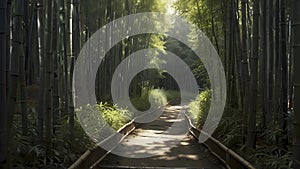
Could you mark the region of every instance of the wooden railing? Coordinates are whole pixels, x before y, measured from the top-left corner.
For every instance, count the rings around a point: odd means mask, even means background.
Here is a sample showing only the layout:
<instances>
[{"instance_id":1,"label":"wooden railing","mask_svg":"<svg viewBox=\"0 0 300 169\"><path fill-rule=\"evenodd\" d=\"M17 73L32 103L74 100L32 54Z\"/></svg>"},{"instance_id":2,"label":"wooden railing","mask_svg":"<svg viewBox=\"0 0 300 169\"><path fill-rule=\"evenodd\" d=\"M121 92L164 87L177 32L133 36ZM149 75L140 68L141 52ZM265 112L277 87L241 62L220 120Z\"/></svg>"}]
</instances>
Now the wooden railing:
<instances>
[{"instance_id":1,"label":"wooden railing","mask_svg":"<svg viewBox=\"0 0 300 169\"><path fill-rule=\"evenodd\" d=\"M232 150L224 145L220 142L206 133L197 129L192 123L189 117L186 114L187 121L190 128L190 132L197 140L202 133L208 137L208 140L203 143L211 153L224 163L225 166L230 169L255 169L255 167ZM99 146L95 146L92 150L88 150L69 167L69 169L87 169L96 168L100 163L111 151L104 150ZM125 138L133 131L135 130L138 124L133 120L117 131L123 135L119 142L120 142ZM108 141L114 136L111 136L102 142Z\"/></svg>"},{"instance_id":2,"label":"wooden railing","mask_svg":"<svg viewBox=\"0 0 300 169\"><path fill-rule=\"evenodd\" d=\"M88 150L79 158L68 168L71 169L86 169L93 168L109 154L111 150L109 151L103 149L99 146L96 145L93 149L89 150ZM121 138L120 142L125 138L135 129L137 124L136 124L133 119L132 121L128 123L118 130L118 134L119 133L123 134L123 138ZM108 141L110 141L108 140L114 136L111 136L111 137L105 140L103 140L103 142Z\"/></svg>"},{"instance_id":3,"label":"wooden railing","mask_svg":"<svg viewBox=\"0 0 300 169\"><path fill-rule=\"evenodd\" d=\"M198 141L198 139L201 133L202 134L209 138L203 143L214 156L215 156L226 165L227 168L232 169L255 169L255 167L232 150L221 143L221 142L210 136L206 133L203 131L198 130L192 123L189 117L186 115L187 120L189 121L190 128L190 132Z\"/></svg>"}]
</instances>

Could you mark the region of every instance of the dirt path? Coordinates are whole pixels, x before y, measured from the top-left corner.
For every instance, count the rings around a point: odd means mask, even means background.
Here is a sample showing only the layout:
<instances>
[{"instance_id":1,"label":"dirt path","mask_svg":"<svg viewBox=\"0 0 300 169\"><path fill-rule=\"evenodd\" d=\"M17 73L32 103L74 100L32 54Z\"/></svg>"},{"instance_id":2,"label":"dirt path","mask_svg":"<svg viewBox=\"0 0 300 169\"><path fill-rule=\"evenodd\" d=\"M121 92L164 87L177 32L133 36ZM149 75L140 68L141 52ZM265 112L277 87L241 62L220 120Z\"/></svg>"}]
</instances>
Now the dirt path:
<instances>
[{"instance_id":1,"label":"dirt path","mask_svg":"<svg viewBox=\"0 0 300 169\"><path fill-rule=\"evenodd\" d=\"M210 169L225 169L222 163L215 157L202 145L198 143L196 139L191 136L190 134L186 134L182 140L176 146L170 147L170 143L173 138L174 140L174 135L164 134L162 133L169 127L177 120L178 110L179 112L179 107L172 106L166 109L163 114L159 118L154 121L150 123L141 125L129 136L123 141L124 144L130 146L135 147L135 149L128 153L136 154L141 153L145 154L152 155L152 157L144 158L127 158L119 156L112 154L108 155L101 163L101 168L105 169L112 168L169 168ZM177 126L179 130L182 126Z\"/></svg>"}]
</instances>

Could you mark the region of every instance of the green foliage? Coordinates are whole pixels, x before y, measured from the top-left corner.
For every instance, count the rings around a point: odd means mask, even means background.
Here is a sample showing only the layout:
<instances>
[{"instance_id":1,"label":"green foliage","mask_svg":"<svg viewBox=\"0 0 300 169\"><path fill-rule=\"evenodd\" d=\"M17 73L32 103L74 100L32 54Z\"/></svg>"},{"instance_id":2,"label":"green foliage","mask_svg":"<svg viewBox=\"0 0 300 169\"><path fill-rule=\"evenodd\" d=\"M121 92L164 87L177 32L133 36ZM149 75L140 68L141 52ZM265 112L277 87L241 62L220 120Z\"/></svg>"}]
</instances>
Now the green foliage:
<instances>
[{"instance_id":1,"label":"green foliage","mask_svg":"<svg viewBox=\"0 0 300 169\"><path fill-rule=\"evenodd\" d=\"M175 92L168 91L161 89L153 89L147 90L147 88L143 88L142 91L141 96L139 97L135 97L131 98L131 101L132 103L136 108L137 109L141 111L145 111L149 109L151 105L152 104L150 103L155 104L151 106L156 106L157 104L157 107L161 105L165 105L167 104L169 100L167 99L171 99L174 95L175 98Z\"/></svg>"},{"instance_id":2,"label":"green foliage","mask_svg":"<svg viewBox=\"0 0 300 169\"><path fill-rule=\"evenodd\" d=\"M198 57L193 51L192 49L181 42L173 38L169 37L168 37L165 45L167 50L175 54L183 60L189 67L192 71L197 81L198 85L202 87L203 88L208 88L210 83L208 74L204 65L200 59ZM179 25L177 25L176 28L177 29L179 28L180 30L181 26ZM176 24L178 24L179 23L174 23ZM193 36L196 37L196 35Z\"/></svg>"},{"instance_id":3,"label":"green foliage","mask_svg":"<svg viewBox=\"0 0 300 169\"><path fill-rule=\"evenodd\" d=\"M224 144L238 153L253 164L258 168L262 168L273 169L273 168L280 169L286 169L290 168L291 162L291 152L284 149L282 145L278 143L278 139L282 135L282 131L280 130L276 124L269 129L262 130L262 132L258 132L257 145L256 149L250 149L245 146L242 141L243 139L242 132L242 128L245 127L243 123L243 119L242 115L239 110L230 107L226 107L224 113L223 117L217 129L213 135Z\"/></svg>"},{"instance_id":4,"label":"green foliage","mask_svg":"<svg viewBox=\"0 0 300 169\"><path fill-rule=\"evenodd\" d=\"M236 148L243 145L242 144L243 137L242 136L243 120L241 115L240 117L240 113L237 109L231 108L226 107L224 111L223 117L216 131L214 136L219 140L222 140L222 143L231 148Z\"/></svg>"},{"instance_id":5,"label":"green foliage","mask_svg":"<svg viewBox=\"0 0 300 169\"><path fill-rule=\"evenodd\" d=\"M39 168L44 169L53 169L51 168L63 169L68 167L88 149L92 148L94 145L92 141L86 134L83 130L80 122L76 118L73 134L73 138L71 142L69 138L70 136L69 123L68 119L64 118L60 118L58 123L59 125L55 126L56 129L55 134L52 135L53 145L50 154L46 154L45 149L42 145L36 144L35 138L37 138L36 131L36 124L34 123L37 119L36 114L37 113L34 108L30 108L30 112L28 116L28 120L30 123L28 124L29 130L28 136L23 136L21 131L21 118L19 115L15 116L15 122L14 129L15 133L13 142L15 151L13 162L13 167L20 169L35 169ZM110 125L116 130L118 129L128 122L128 118L127 117L131 115L127 110L119 109L115 105L111 106L106 103L100 103L98 106L101 112L102 113L98 112L99 116L101 114L107 122ZM104 121L98 121L97 125Z\"/></svg>"},{"instance_id":6,"label":"green foliage","mask_svg":"<svg viewBox=\"0 0 300 169\"><path fill-rule=\"evenodd\" d=\"M179 104L180 99L181 95L179 91L171 90L164 90L164 92L166 96L167 100L169 104Z\"/></svg>"},{"instance_id":7,"label":"green foliage","mask_svg":"<svg viewBox=\"0 0 300 169\"><path fill-rule=\"evenodd\" d=\"M186 0L177 0L175 4L173 5L179 14L195 25L203 32L209 37L213 44L220 47L218 52L221 52L218 54L223 54L225 48L224 44L225 40L223 37L224 33L224 30L220 29L221 28L225 26L227 24L225 20L227 13L227 7L226 5L230 3L223 3L222 0L192 0L194 1Z\"/></svg>"},{"instance_id":8,"label":"green foliage","mask_svg":"<svg viewBox=\"0 0 300 169\"><path fill-rule=\"evenodd\" d=\"M81 126L84 126L84 130L91 139L95 142L99 142L106 138L106 136L102 134L101 134L104 130L104 129L108 124L111 128L110 131L105 131L106 132L110 132L111 134L116 130L117 130L129 122L129 121L131 114L128 110L118 108L116 105L111 105L107 103L100 102L98 105L88 105L79 109L75 110L77 111L77 116L80 121Z\"/></svg>"},{"instance_id":9,"label":"green foliage","mask_svg":"<svg viewBox=\"0 0 300 169\"><path fill-rule=\"evenodd\" d=\"M227 106L224 111L223 117L217 129L213 135L216 139L222 142L223 144L232 149L239 154L252 163L258 168L269 169L286 169L291 168L291 152L284 149L282 144L278 143L278 139L282 135L282 131L277 125L271 126L271 128L258 133L257 144L256 149L250 149L246 147L243 143L242 129L244 126L243 121L243 117L239 110ZM189 103L189 109L190 115L193 120L195 125L199 128L203 125L206 119L209 110L210 104L211 94L211 90L204 90L198 97L196 101Z\"/></svg>"},{"instance_id":10,"label":"green foliage","mask_svg":"<svg viewBox=\"0 0 300 169\"><path fill-rule=\"evenodd\" d=\"M34 108L30 108L31 111L29 111L28 118L29 123L28 126L29 130L28 136L23 136L21 132L21 119L19 116L15 116L14 123L15 121L14 130L15 132L13 142L14 147L13 164L13 168L24 169L51 169L53 168L62 169L66 168L87 150L93 146L92 142L82 129L78 121L75 121L74 134L74 139L70 143L69 138L70 134L68 121L64 118L59 119L59 125L55 126L57 128L56 133L52 135L53 145L50 154L46 154L44 146L36 143L36 137L37 139L36 130L36 126L35 122L37 118L36 113Z\"/></svg>"},{"instance_id":11,"label":"green foliage","mask_svg":"<svg viewBox=\"0 0 300 169\"><path fill-rule=\"evenodd\" d=\"M209 89L206 90L202 92L201 93L193 103L192 101L189 105L189 111L191 114L191 116L194 121L195 125L199 127L203 125L205 121L209 111L211 100L211 90L207 90Z\"/></svg>"},{"instance_id":12,"label":"green foliage","mask_svg":"<svg viewBox=\"0 0 300 169\"><path fill-rule=\"evenodd\" d=\"M117 130L119 129L127 123L130 121L128 120L131 115L131 113L127 110L123 109L119 109L116 105L110 106L109 104L100 102L102 103L99 103L99 108L102 116L109 125L112 126L113 129Z\"/></svg>"},{"instance_id":13,"label":"green foliage","mask_svg":"<svg viewBox=\"0 0 300 169\"><path fill-rule=\"evenodd\" d=\"M180 96L181 96L179 91L170 90L160 89L155 89L151 88L150 90L147 90L147 88L143 88L141 94L141 95L139 98L138 96L131 98L131 102L135 107L137 109L141 111L145 111L149 109L151 105L150 104L149 99L153 101L152 103L156 104L157 105L165 105L169 103L179 104Z\"/></svg>"},{"instance_id":14,"label":"green foliage","mask_svg":"<svg viewBox=\"0 0 300 169\"><path fill-rule=\"evenodd\" d=\"M292 155L291 152L288 152L281 147L276 145L273 145L269 146L260 146L255 149L248 149L246 154L244 155L251 161L253 161L255 166L257 166L257 168L269 168L283 169L287 169L291 168L292 160L291 160Z\"/></svg>"},{"instance_id":15,"label":"green foliage","mask_svg":"<svg viewBox=\"0 0 300 169\"><path fill-rule=\"evenodd\" d=\"M148 89L144 87L141 92L141 96L136 96L131 98L131 102L132 104L137 110L141 111L145 111L149 109L151 105L150 104L148 97L149 95L149 91Z\"/></svg>"}]
</instances>

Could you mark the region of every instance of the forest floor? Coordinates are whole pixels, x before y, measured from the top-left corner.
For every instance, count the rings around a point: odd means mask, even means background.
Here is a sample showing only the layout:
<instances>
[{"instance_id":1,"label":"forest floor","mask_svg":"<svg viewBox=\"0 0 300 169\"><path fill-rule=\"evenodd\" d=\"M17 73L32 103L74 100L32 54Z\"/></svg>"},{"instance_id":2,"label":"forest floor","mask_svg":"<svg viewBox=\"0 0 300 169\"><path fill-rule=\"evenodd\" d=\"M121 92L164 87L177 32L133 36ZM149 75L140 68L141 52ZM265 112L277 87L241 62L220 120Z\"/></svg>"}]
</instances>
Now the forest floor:
<instances>
[{"instance_id":1,"label":"forest floor","mask_svg":"<svg viewBox=\"0 0 300 169\"><path fill-rule=\"evenodd\" d=\"M131 157L134 154L138 155L140 153L144 155L151 155L151 157L143 158L131 158L123 157L113 154L108 155L100 164L101 168L175 168L186 168L193 169L191 168L212 169L225 169L224 165L214 156L207 150L207 148L200 144L198 142L192 135L188 134L183 135L183 139L179 143L174 146L170 146L177 139L174 139L175 135L169 134L165 132L175 121L182 120L177 116L181 108L177 106L171 106L166 109L159 118L150 123L140 125L133 133L123 140L123 144L134 148L127 154ZM185 126L177 126L179 131Z\"/></svg>"}]
</instances>

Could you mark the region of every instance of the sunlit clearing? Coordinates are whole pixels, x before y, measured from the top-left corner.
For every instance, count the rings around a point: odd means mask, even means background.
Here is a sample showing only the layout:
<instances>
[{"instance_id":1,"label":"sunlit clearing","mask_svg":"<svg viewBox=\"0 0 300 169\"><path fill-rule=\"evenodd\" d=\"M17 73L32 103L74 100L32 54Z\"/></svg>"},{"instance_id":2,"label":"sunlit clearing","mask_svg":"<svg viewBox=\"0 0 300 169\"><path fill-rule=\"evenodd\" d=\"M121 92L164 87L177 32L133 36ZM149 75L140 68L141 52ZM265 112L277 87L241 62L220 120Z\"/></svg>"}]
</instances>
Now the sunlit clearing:
<instances>
[{"instance_id":1,"label":"sunlit clearing","mask_svg":"<svg viewBox=\"0 0 300 169\"><path fill-rule=\"evenodd\" d=\"M153 89L155 90L151 90L149 94L149 96L150 102L151 102L157 105L165 105L167 104L167 100L164 90L158 89Z\"/></svg>"}]
</instances>

